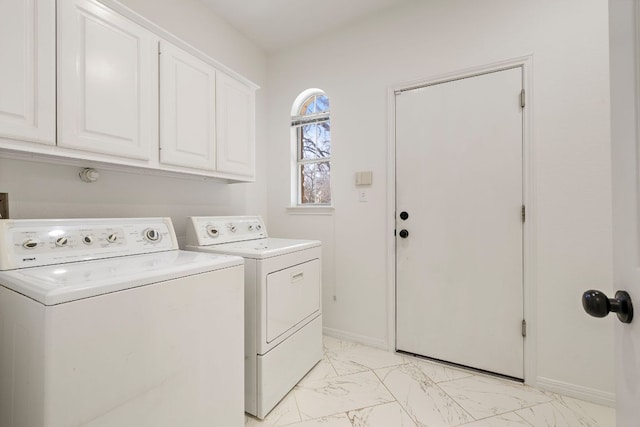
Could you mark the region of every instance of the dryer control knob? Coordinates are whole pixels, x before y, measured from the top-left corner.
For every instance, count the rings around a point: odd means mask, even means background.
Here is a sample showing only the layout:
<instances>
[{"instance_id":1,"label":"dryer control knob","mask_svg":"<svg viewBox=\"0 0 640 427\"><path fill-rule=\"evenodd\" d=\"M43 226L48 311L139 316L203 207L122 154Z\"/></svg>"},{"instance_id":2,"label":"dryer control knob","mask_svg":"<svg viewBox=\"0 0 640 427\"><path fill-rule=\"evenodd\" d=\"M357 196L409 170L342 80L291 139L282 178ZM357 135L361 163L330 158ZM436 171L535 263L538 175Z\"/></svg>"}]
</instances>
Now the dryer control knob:
<instances>
[{"instance_id":1,"label":"dryer control knob","mask_svg":"<svg viewBox=\"0 0 640 427\"><path fill-rule=\"evenodd\" d=\"M87 245L91 245L93 242L94 241L93 236L89 235L87 235L82 238L82 242Z\"/></svg>"},{"instance_id":2,"label":"dryer control knob","mask_svg":"<svg viewBox=\"0 0 640 427\"><path fill-rule=\"evenodd\" d=\"M235 233L237 231L237 227L235 225L231 224L229 226L229 230L233 233Z\"/></svg>"},{"instance_id":3,"label":"dryer control knob","mask_svg":"<svg viewBox=\"0 0 640 427\"><path fill-rule=\"evenodd\" d=\"M216 227L212 226L208 226L206 229L207 234L211 237L215 238L219 236L219 231Z\"/></svg>"},{"instance_id":4,"label":"dryer control knob","mask_svg":"<svg viewBox=\"0 0 640 427\"><path fill-rule=\"evenodd\" d=\"M56 246L60 247L64 247L68 245L69 242L67 237L65 236L60 236L62 237L58 237L55 241Z\"/></svg>"},{"instance_id":5,"label":"dryer control knob","mask_svg":"<svg viewBox=\"0 0 640 427\"><path fill-rule=\"evenodd\" d=\"M157 242L160 238L160 233L155 229L148 229L144 231L144 239L150 242Z\"/></svg>"},{"instance_id":6,"label":"dryer control knob","mask_svg":"<svg viewBox=\"0 0 640 427\"><path fill-rule=\"evenodd\" d=\"M116 242L118 238L117 233L112 233L107 236L107 242L110 243L114 243Z\"/></svg>"},{"instance_id":7,"label":"dryer control knob","mask_svg":"<svg viewBox=\"0 0 640 427\"><path fill-rule=\"evenodd\" d=\"M29 240L25 240L22 245L25 249L32 249L36 248L39 244L39 243L37 240L33 239L27 239Z\"/></svg>"}]
</instances>

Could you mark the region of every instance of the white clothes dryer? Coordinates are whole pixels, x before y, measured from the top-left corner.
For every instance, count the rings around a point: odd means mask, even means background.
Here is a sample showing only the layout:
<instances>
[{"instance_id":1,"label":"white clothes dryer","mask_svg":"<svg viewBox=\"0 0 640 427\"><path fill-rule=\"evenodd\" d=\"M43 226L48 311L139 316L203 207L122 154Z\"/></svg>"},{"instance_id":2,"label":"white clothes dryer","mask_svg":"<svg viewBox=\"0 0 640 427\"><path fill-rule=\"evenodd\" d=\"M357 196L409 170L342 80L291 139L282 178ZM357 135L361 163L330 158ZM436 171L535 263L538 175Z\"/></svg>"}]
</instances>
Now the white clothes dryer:
<instances>
[{"instance_id":1,"label":"white clothes dryer","mask_svg":"<svg viewBox=\"0 0 640 427\"><path fill-rule=\"evenodd\" d=\"M135 219L4 220L0 220L0 425L6 427L117 426L121 427L230 426L244 426L243 395L243 258L231 256L217 256L178 250L174 229L169 218L142 218Z\"/></svg>"},{"instance_id":2,"label":"white clothes dryer","mask_svg":"<svg viewBox=\"0 0 640 427\"><path fill-rule=\"evenodd\" d=\"M186 250L242 256L245 260L245 411L260 418L264 418L322 357L321 264L321 242L314 240L300 240L269 237L264 223L259 216L189 217L187 227Z\"/></svg>"}]
</instances>

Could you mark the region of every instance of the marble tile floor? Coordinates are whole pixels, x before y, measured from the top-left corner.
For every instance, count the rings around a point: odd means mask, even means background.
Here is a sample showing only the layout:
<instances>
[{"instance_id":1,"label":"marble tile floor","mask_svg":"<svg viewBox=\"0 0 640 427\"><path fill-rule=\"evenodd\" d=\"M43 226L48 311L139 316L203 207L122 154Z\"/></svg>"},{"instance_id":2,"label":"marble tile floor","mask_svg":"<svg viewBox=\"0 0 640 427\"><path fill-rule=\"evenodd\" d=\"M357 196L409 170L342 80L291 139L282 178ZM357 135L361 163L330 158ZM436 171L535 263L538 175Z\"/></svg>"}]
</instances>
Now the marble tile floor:
<instances>
[{"instance_id":1,"label":"marble tile floor","mask_svg":"<svg viewBox=\"0 0 640 427\"><path fill-rule=\"evenodd\" d=\"M615 409L532 388L522 384L422 360L324 336L324 357L273 410L263 421L246 416L245 427L275 427L279 426L302 427L451 427L455 426L478 427L615 427Z\"/></svg>"}]
</instances>

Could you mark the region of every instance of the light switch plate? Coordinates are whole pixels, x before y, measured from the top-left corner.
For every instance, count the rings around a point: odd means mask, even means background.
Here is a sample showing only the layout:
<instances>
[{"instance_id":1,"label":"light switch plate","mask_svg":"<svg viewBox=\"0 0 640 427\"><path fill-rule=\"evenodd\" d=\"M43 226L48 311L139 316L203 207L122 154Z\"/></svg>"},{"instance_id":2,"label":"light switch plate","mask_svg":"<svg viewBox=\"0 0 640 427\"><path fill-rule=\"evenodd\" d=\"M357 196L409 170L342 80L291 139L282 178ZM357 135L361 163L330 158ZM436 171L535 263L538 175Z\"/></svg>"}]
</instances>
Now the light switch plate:
<instances>
[{"instance_id":1,"label":"light switch plate","mask_svg":"<svg viewBox=\"0 0 640 427\"><path fill-rule=\"evenodd\" d=\"M372 185L372 171L362 171L360 172L356 172L356 184L357 186L368 185Z\"/></svg>"}]
</instances>

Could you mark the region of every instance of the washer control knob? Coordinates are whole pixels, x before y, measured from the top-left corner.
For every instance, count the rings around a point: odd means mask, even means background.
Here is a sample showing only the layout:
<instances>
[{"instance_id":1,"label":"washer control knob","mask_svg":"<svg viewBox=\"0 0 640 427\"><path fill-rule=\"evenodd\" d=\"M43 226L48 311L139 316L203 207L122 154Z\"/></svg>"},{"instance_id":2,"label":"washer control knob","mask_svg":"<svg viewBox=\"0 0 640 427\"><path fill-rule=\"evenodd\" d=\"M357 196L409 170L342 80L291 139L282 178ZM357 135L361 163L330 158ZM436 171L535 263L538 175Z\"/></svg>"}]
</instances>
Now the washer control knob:
<instances>
[{"instance_id":1,"label":"washer control knob","mask_svg":"<svg viewBox=\"0 0 640 427\"><path fill-rule=\"evenodd\" d=\"M260 231L262 228L263 227L259 224L256 225L256 230Z\"/></svg>"},{"instance_id":2,"label":"washer control knob","mask_svg":"<svg viewBox=\"0 0 640 427\"><path fill-rule=\"evenodd\" d=\"M144 231L144 239L150 242L155 242L159 240L160 238L160 233L155 229L148 229Z\"/></svg>"},{"instance_id":3,"label":"washer control knob","mask_svg":"<svg viewBox=\"0 0 640 427\"><path fill-rule=\"evenodd\" d=\"M207 226L206 231L209 236L215 238L219 236L219 231L217 227L213 226Z\"/></svg>"},{"instance_id":4,"label":"washer control knob","mask_svg":"<svg viewBox=\"0 0 640 427\"><path fill-rule=\"evenodd\" d=\"M114 243L116 242L118 238L117 233L114 232L114 233L109 234L107 237L107 242L110 243Z\"/></svg>"},{"instance_id":5,"label":"washer control knob","mask_svg":"<svg viewBox=\"0 0 640 427\"><path fill-rule=\"evenodd\" d=\"M251 224L248 226L248 230L250 231L253 231L254 230L254 226L255 225Z\"/></svg>"},{"instance_id":6,"label":"washer control knob","mask_svg":"<svg viewBox=\"0 0 640 427\"><path fill-rule=\"evenodd\" d=\"M22 246L26 249L32 249L36 248L39 244L39 243L37 240L33 239L29 239L24 241Z\"/></svg>"},{"instance_id":7,"label":"washer control knob","mask_svg":"<svg viewBox=\"0 0 640 427\"><path fill-rule=\"evenodd\" d=\"M84 237L83 235L82 241L84 244L89 245L93 244L94 239L92 235L85 235Z\"/></svg>"},{"instance_id":8,"label":"washer control knob","mask_svg":"<svg viewBox=\"0 0 640 427\"><path fill-rule=\"evenodd\" d=\"M68 245L69 242L67 237L65 236L60 236L62 237L58 237L55 241L56 246L60 247L64 247Z\"/></svg>"},{"instance_id":9,"label":"washer control knob","mask_svg":"<svg viewBox=\"0 0 640 427\"><path fill-rule=\"evenodd\" d=\"M229 230L233 233L235 233L237 231L237 227L235 225L231 224L229 226Z\"/></svg>"}]
</instances>

